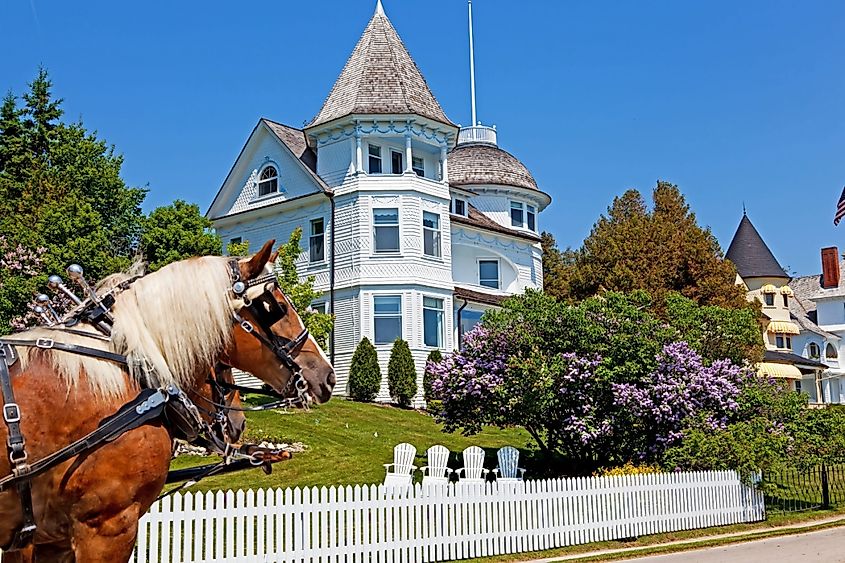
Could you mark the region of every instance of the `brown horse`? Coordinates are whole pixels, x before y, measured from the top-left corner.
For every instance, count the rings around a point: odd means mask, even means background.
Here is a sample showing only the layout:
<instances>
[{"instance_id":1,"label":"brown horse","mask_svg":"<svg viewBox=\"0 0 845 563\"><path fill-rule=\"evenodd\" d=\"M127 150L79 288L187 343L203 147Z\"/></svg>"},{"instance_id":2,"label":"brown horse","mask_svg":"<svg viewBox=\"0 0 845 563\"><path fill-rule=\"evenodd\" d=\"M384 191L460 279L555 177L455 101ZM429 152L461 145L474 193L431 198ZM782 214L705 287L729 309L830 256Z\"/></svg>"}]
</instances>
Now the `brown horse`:
<instances>
[{"instance_id":1,"label":"brown horse","mask_svg":"<svg viewBox=\"0 0 845 563\"><path fill-rule=\"evenodd\" d=\"M234 268L226 257L205 257L174 263L137 281L115 299L113 337L102 349L128 357L130 367L60 351L18 347L19 359L10 368L29 460L38 460L94 430L100 422L136 396L141 388L175 384L186 392L200 389L207 380L209 366L216 360L250 372L281 393L289 392L294 371L290 361L280 361L280 351L269 344L279 339L296 343L294 364L300 375L296 387L310 400L321 403L329 399L335 382L332 367L282 292L271 283L250 287L250 280L269 279L272 240L251 258L238 261ZM162 489L169 466L172 437L168 428L158 419L126 433L111 442L62 463L31 481L36 525L33 556L36 561L120 562L130 559L136 537L138 521ZM9 545L23 521L21 501L15 489L0 493L0 546ZM252 326L263 326L253 302L272 304L260 298L269 295L285 313L266 330L247 331ZM37 329L15 337L62 339L68 343L80 342L72 335ZM11 463L0 457L0 476L11 473ZM4 561L23 560L13 552L4 555ZM7 429L0 424L0 440L6 441Z\"/></svg>"}]
</instances>

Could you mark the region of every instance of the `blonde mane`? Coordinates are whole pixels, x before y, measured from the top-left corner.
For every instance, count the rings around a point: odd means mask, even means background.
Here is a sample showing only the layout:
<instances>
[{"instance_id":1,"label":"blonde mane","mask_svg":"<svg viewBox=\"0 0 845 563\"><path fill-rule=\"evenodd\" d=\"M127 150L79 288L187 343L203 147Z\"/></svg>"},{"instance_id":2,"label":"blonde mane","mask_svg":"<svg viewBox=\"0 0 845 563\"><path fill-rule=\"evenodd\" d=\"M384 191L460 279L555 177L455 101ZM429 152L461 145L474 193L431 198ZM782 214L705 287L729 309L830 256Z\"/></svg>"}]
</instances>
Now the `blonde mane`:
<instances>
[{"instance_id":1,"label":"blonde mane","mask_svg":"<svg viewBox=\"0 0 845 563\"><path fill-rule=\"evenodd\" d=\"M114 352L128 356L130 376L143 385L160 385L173 383L181 387L192 387L198 366L210 366L229 342L232 333L233 313L241 304L233 298L230 288L231 281L226 257L207 256L173 263L136 281L126 290L118 294L112 312L115 320L110 341L97 340L45 328L38 328L19 334L15 338L32 338L45 337ZM125 393L127 381L119 364L53 350L49 353L53 364L69 386L77 386L83 368L93 392L110 398ZM34 353L43 352L37 349L19 347L24 368ZM129 274L117 274L106 279L99 285L107 287L128 278Z\"/></svg>"}]
</instances>

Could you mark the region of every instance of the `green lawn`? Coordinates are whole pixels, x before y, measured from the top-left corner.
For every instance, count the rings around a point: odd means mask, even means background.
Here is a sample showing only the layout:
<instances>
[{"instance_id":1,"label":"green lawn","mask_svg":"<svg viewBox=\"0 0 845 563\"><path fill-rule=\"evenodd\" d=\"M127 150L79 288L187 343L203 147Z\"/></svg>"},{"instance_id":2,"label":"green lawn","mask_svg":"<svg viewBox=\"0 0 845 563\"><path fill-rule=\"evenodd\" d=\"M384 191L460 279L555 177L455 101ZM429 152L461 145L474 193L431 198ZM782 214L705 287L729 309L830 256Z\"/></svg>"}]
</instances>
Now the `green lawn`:
<instances>
[{"instance_id":1,"label":"green lawn","mask_svg":"<svg viewBox=\"0 0 845 563\"><path fill-rule=\"evenodd\" d=\"M310 411L291 411L287 414L275 411L249 413L245 441L302 442L308 446L307 452L295 454L291 460L275 464L273 474L267 477L261 470L251 470L204 479L193 490L312 486L347 484L380 483L384 476L383 464L392 462L392 448L400 442L408 442L416 446L418 453L416 465L425 465L424 455L427 448L435 444L443 444L453 452L450 467L461 467L458 455L466 446L479 445L487 450L486 468L495 468L495 450L502 446L511 444L525 452L530 439L525 430L488 428L478 435L468 437L444 433L432 417L415 411L380 405L358 403L341 399L335 399ZM218 457L204 458L180 455L171 465L175 469L216 461Z\"/></svg>"}]
</instances>

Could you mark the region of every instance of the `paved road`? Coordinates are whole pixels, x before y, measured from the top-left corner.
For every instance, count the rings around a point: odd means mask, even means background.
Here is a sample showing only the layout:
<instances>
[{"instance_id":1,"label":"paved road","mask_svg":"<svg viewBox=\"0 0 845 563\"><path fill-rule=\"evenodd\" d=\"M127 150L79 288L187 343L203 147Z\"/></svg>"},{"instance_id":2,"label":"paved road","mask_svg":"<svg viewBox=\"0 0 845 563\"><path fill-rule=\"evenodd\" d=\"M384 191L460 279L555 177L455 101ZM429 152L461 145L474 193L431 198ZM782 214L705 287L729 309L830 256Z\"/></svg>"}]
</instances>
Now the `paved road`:
<instances>
[{"instance_id":1,"label":"paved road","mask_svg":"<svg viewBox=\"0 0 845 563\"><path fill-rule=\"evenodd\" d=\"M638 563L790 563L794 562L821 563L845 563L845 528L834 528L827 530L791 536L785 536L726 546L686 552L625 560Z\"/></svg>"}]
</instances>

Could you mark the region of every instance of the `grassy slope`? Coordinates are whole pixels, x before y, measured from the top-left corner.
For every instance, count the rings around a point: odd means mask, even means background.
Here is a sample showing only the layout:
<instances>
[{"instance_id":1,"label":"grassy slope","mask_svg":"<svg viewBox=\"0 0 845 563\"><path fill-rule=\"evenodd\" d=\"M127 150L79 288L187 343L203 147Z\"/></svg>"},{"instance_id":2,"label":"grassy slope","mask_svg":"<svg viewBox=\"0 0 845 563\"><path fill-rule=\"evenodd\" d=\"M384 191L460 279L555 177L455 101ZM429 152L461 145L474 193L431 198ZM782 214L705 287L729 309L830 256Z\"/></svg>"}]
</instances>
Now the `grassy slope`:
<instances>
[{"instance_id":1,"label":"grassy slope","mask_svg":"<svg viewBox=\"0 0 845 563\"><path fill-rule=\"evenodd\" d=\"M424 452L430 445L443 444L453 451L450 467L459 467L458 454L467 446L478 445L488 450L485 467L495 467L495 449L505 445L513 445L524 450L530 438L522 429L501 430L490 427L478 435L470 437L444 433L430 416L413 411L378 405L357 403L340 399L335 399L308 412L297 411L284 414L273 411L248 413L246 441L303 442L309 447L306 452L294 455L292 460L276 464L272 475L268 476L258 469L204 479L193 490L282 487L369 483L380 483L384 476L383 464L392 462L392 447L401 442L408 442L416 446L418 453L416 465L425 465ZM173 467L178 468L210 462L218 459L183 456L174 460Z\"/></svg>"}]
</instances>

